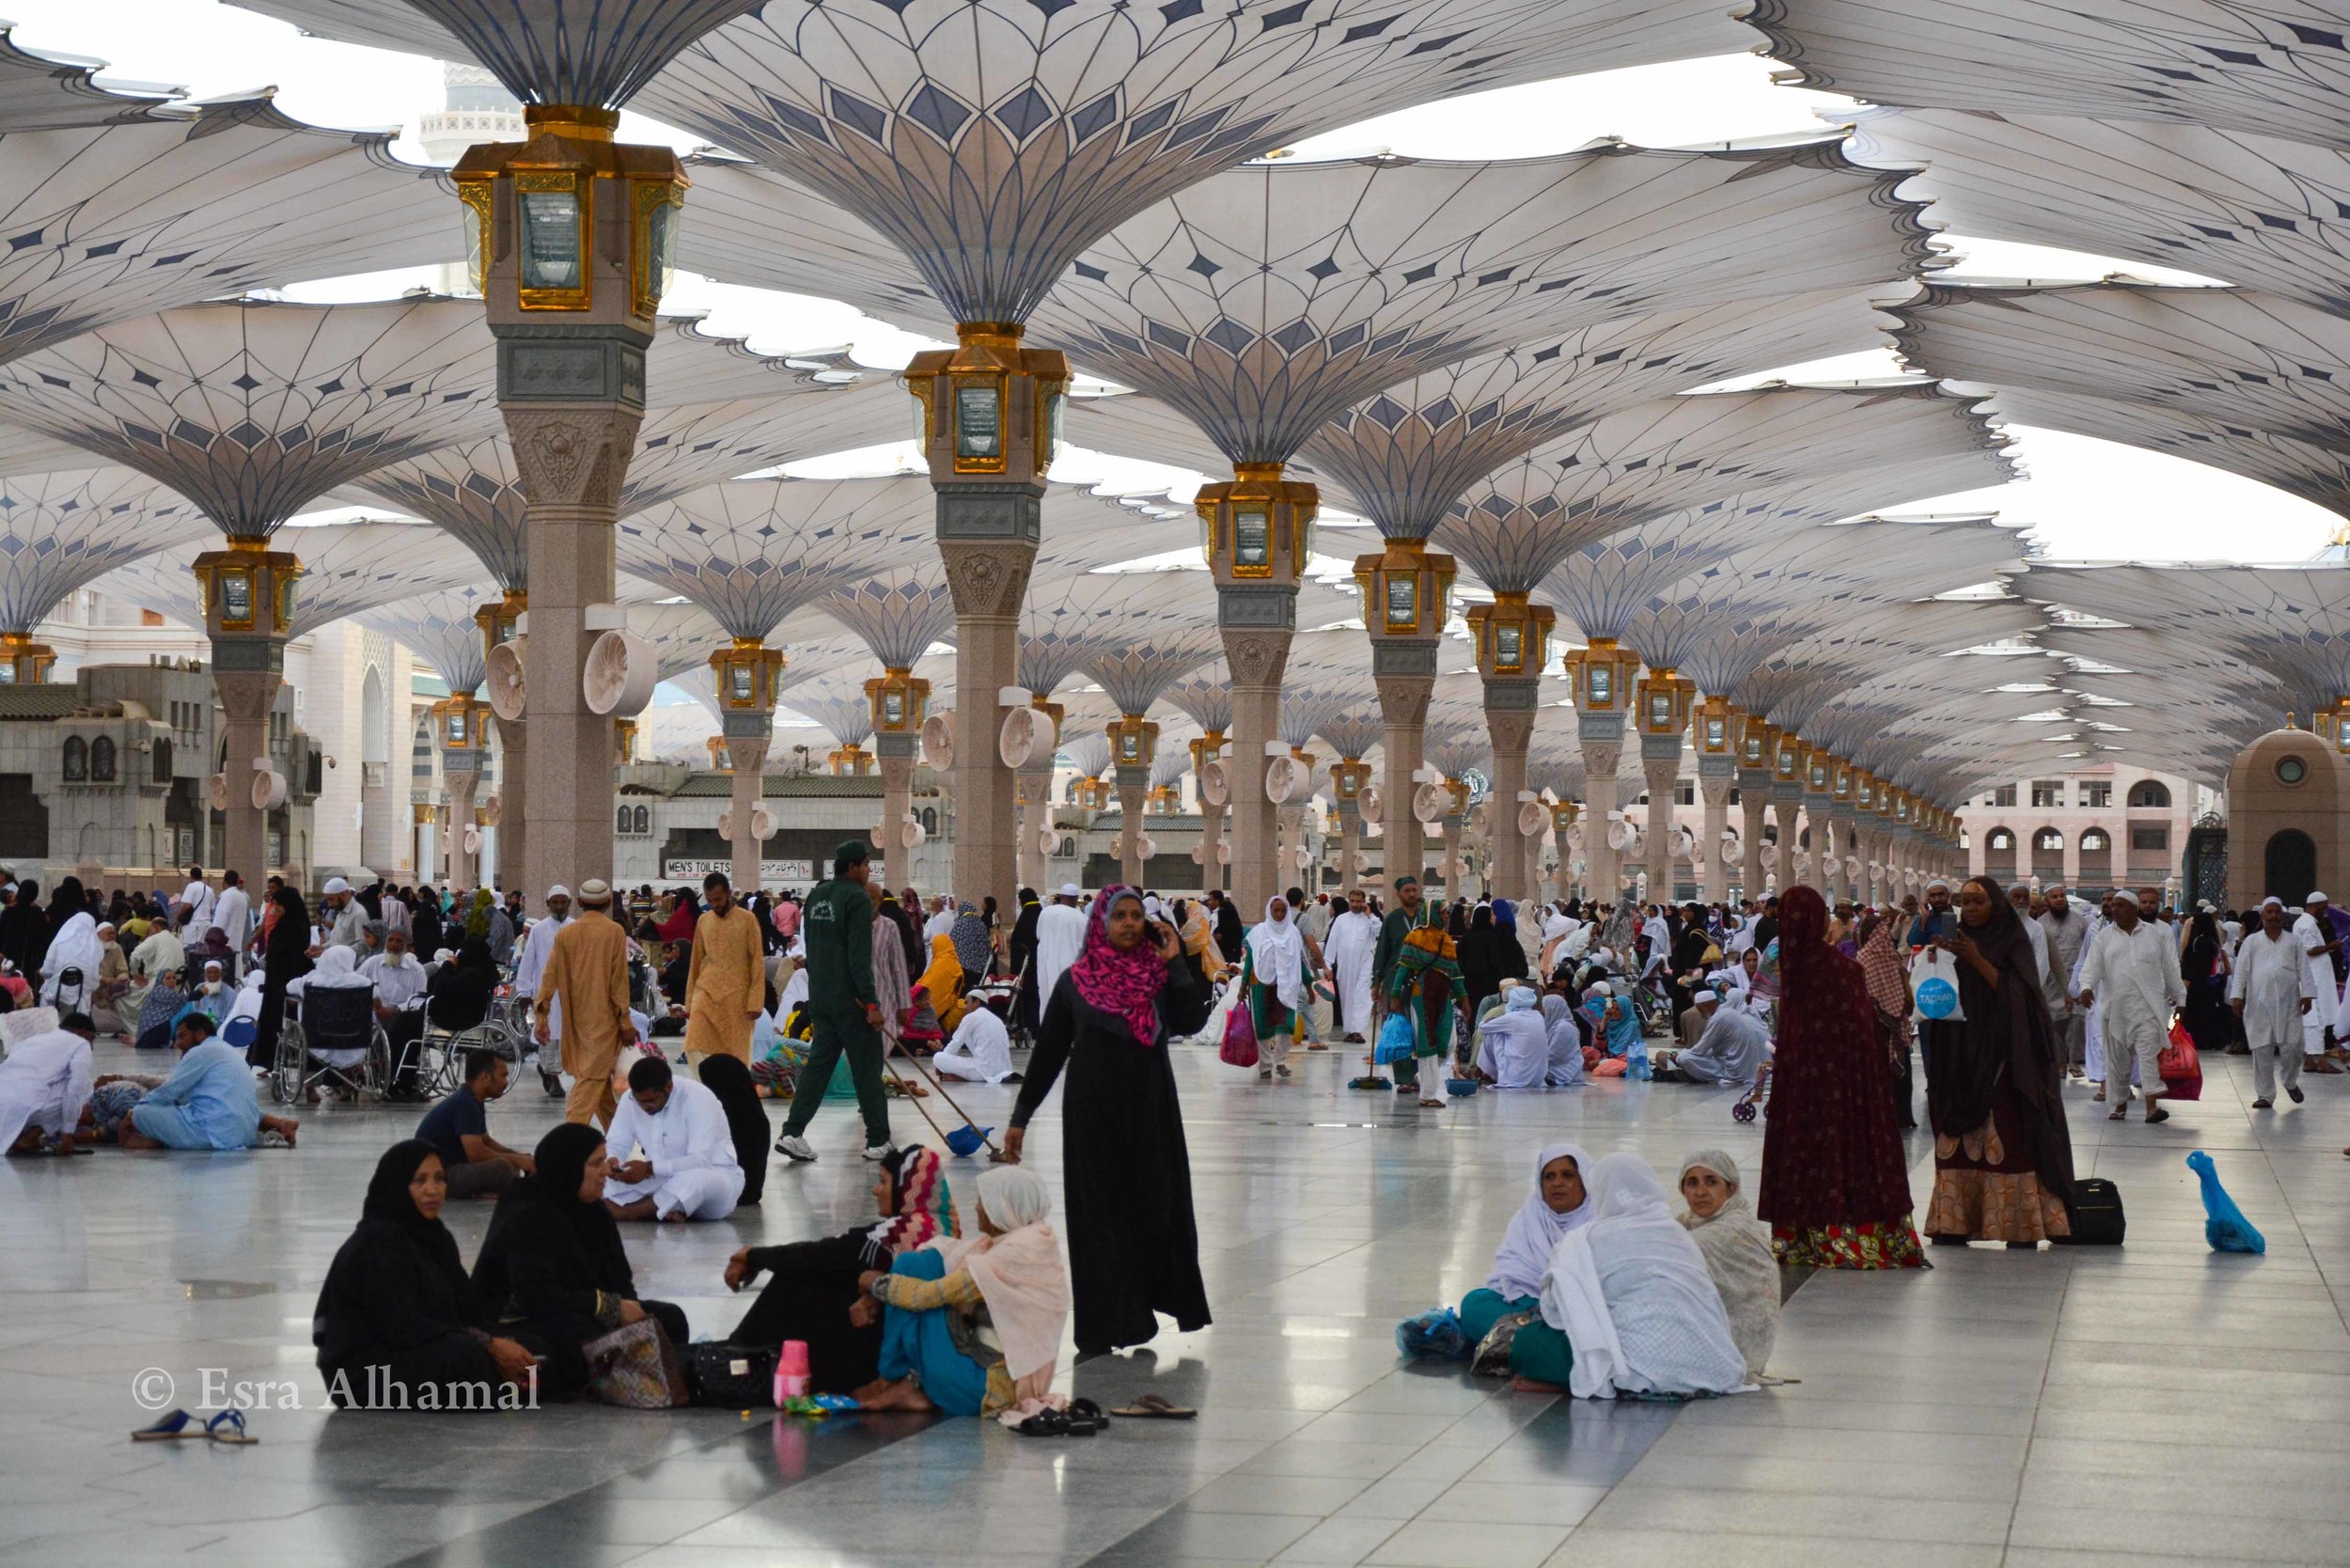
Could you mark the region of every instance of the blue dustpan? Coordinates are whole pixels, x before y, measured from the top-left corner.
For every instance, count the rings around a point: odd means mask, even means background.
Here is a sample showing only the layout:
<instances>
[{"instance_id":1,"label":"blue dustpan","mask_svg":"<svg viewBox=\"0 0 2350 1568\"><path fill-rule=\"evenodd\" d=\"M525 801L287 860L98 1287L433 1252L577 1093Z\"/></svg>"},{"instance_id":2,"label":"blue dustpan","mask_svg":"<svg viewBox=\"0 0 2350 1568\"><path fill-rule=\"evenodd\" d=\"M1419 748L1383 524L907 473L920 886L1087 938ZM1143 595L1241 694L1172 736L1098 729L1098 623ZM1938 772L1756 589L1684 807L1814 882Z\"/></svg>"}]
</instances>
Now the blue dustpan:
<instances>
[{"instance_id":1,"label":"blue dustpan","mask_svg":"<svg viewBox=\"0 0 2350 1568\"><path fill-rule=\"evenodd\" d=\"M994 1128L980 1129L967 1124L945 1134L945 1140L952 1154L964 1157L974 1155L987 1146L987 1134L992 1133Z\"/></svg>"}]
</instances>

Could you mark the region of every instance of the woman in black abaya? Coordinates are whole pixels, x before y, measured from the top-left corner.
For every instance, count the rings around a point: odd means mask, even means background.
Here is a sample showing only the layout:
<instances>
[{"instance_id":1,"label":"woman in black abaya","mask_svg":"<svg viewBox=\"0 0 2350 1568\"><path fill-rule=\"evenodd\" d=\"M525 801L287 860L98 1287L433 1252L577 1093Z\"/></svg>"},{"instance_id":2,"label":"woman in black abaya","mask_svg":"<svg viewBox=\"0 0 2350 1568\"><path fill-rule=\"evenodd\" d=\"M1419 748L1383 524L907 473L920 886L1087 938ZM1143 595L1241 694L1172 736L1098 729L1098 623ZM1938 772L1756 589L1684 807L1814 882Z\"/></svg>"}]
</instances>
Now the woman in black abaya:
<instances>
[{"instance_id":1,"label":"woman in black abaya","mask_svg":"<svg viewBox=\"0 0 2350 1568\"><path fill-rule=\"evenodd\" d=\"M1211 1322L1200 1269L1186 1144L1166 1041L1197 1033L1205 1024L1211 999L1194 981L1174 930L1145 918L1140 893L1123 886L1106 888L1092 907L1082 953L1047 998L1037 1044L1005 1139L1007 1155L1019 1159L1027 1124L1065 1065L1069 1075L1063 1098L1064 1195L1077 1347L1081 1354L1100 1353L1152 1340L1163 1311L1188 1332Z\"/></svg>"}]
</instances>

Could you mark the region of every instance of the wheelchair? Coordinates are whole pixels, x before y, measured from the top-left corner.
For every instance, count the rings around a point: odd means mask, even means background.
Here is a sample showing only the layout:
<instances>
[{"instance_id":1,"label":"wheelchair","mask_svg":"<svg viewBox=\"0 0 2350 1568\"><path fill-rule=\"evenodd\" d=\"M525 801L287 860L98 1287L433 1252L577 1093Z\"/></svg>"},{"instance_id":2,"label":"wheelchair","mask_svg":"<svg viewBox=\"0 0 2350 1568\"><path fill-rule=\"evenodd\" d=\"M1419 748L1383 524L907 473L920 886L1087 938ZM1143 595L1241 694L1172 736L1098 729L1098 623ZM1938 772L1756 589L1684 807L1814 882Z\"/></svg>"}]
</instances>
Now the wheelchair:
<instances>
[{"instance_id":1,"label":"wheelchair","mask_svg":"<svg viewBox=\"0 0 2350 1568\"><path fill-rule=\"evenodd\" d=\"M464 1056L472 1050L488 1050L518 1068L521 1056L520 1037L509 1029L497 1001L494 999L490 1014L480 1023L462 1030L452 1030L431 1022L426 998L420 997L413 1004L423 1026L402 1065L412 1069L418 1098L432 1099L450 1093L462 1080Z\"/></svg>"},{"instance_id":2,"label":"wheelchair","mask_svg":"<svg viewBox=\"0 0 2350 1568\"><path fill-rule=\"evenodd\" d=\"M357 1093L384 1094L391 1080L390 1038L375 1015L372 987L306 988L300 997L289 996L269 1076L273 1099L281 1104L300 1101L322 1080ZM312 1052L357 1050L365 1053L360 1061L346 1069L313 1058Z\"/></svg>"}]
</instances>

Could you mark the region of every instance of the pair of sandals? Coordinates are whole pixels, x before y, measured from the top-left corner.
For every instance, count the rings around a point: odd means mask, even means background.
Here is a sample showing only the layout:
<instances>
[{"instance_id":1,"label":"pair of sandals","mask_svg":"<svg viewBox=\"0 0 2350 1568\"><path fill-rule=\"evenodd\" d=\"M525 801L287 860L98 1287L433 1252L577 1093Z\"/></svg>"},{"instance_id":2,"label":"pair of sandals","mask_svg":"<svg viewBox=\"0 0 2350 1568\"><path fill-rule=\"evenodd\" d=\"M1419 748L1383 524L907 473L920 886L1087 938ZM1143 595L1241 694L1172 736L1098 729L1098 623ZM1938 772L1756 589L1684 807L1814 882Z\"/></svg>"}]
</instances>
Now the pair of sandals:
<instances>
[{"instance_id":1,"label":"pair of sandals","mask_svg":"<svg viewBox=\"0 0 2350 1568\"><path fill-rule=\"evenodd\" d=\"M246 1434L243 1412L229 1406L201 1423L190 1412L176 1408L150 1425L134 1431L132 1435L133 1441L164 1441L200 1438L233 1446L256 1444L259 1440Z\"/></svg>"},{"instance_id":2,"label":"pair of sandals","mask_svg":"<svg viewBox=\"0 0 2350 1568\"><path fill-rule=\"evenodd\" d=\"M1091 1436L1106 1427L1109 1418L1094 1401L1080 1398L1071 1401L1064 1409L1045 1408L1021 1421L1014 1430L1022 1435L1031 1436Z\"/></svg>"}]
</instances>

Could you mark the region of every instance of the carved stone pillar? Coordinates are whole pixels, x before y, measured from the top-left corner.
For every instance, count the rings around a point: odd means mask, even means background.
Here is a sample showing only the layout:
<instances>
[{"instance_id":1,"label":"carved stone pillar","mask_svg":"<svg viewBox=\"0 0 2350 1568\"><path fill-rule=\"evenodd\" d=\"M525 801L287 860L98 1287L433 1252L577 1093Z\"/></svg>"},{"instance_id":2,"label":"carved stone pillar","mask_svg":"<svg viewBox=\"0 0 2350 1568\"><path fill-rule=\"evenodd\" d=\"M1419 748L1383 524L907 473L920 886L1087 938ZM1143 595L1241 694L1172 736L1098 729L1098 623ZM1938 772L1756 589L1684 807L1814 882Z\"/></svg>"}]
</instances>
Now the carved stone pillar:
<instances>
[{"instance_id":1,"label":"carved stone pillar","mask_svg":"<svg viewBox=\"0 0 2350 1568\"><path fill-rule=\"evenodd\" d=\"M478 886L478 853L465 849L464 839L473 825L479 777L479 752L445 752L443 759L445 787L448 797L448 823L443 856L443 875L452 889L468 890Z\"/></svg>"},{"instance_id":2,"label":"carved stone pillar","mask_svg":"<svg viewBox=\"0 0 2350 1568\"><path fill-rule=\"evenodd\" d=\"M1017 682L1019 618L1040 537L1041 484L1032 494L971 494L967 488L937 492L937 537L957 614L955 746L952 770L955 799L954 897L974 902L992 892L1002 906L1015 908L1021 858L1014 819L1014 801L1026 801L998 754L999 691Z\"/></svg>"},{"instance_id":3,"label":"carved stone pillar","mask_svg":"<svg viewBox=\"0 0 2350 1568\"><path fill-rule=\"evenodd\" d=\"M1759 904L1766 890L1762 853L1765 839L1765 813L1769 804L1772 780L1767 769L1741 768L1736 776L1742 817L1741 839L1742 861L1740 870L1744 897Z\"/></svg>"},{"instance_id":4,"label":"carved stone pillar","mask_svg":"<svg viewBox=\"0 0 2350 1568\"><path fill-rule=\"evenodd\" d=\"M1494 781L1489 801L1488 824L1495 896L1522 902L1535 896L1535 881L1529 870L1532 837L1521 831L1518 820L1526 786L1527 758L1538 708L1539 680L1488 680L1483 682L1484 712L1494 760Z\"/></svg>"},{"instance_id":5,"label":"carved stone pillar","mask_svg":"<svg viewBox=\"0 0 2350 1568\"><path fill-rule=\"evenodd\" d=\"M771 736L763 734L727 736L727 748L731 767L730 780L731 852L730 883L738 897L745 897L760 887L763 843L757 832L756 819L763 803L763 769Z\"/></svg>"},{"instance_id":6,"label":"carved stone pillar","mask_svg":"<svg viewBox=\"0 0 2350 1568\"><path fill-rule=\"evenodd\" d=\"M1800 780L1774 779L1769 802L1778 834L1778 862L1776 874L1778 891L1783 894L1796 884L1794 858L1800 848L1799 825L1802 793Z\"/></svg>"},{"instance_id":7,"label":"carved stone pillar","mask_svg":"<svg viewBox=\"0 0 2350 1568\"><path fill-rule=\"evenodd\" d=\"M1696 854L1700 869L1700 897L1709 903L1724 902L1728 895L1729 869L1721 855L1722 840L1728 825L1728 803L1735 774L1734 760L1728 757L1701 756L1699 760L1699 786L1702 806L1702 824Z\"/></svg>"},{"instance_id":8,"label":"carved stone pillar","mask_svg":"<svg viewBox=\"0 0 2350 1568\"><path fill-rule=\"evenodd\" d=\"M214 642L214 682L224 715L227 804L225 813L225 846L221 866L238 870L251 883L274 870L267 862L267 812L253 807L250 794L256 775L252 762L270 756L270 718L282 681L283 642L262 651L243 642L226 645ZM232 658L258 651L269 658L268 667L256 670L224 669L219 662L224 654Z\"/></svg>"},{"instance_id":9,"label":"carved stone pillar","mask_svg":"<svg viewBox=\"0 0 2350 1568\"><path fill-rule=\"evenodd\" d=\"M1275 808L1263 789L1269 745L1277 742L1280 689L1293 632L1295 591L1293 585L1277 601L1291 623L1277 628L1245 629L1227 623L1221 634L1232 683L1233 746L1227 763L1232 818L1231 887L1245 920L1254 923L1279 883ZM1247 602L1252 609L1274 602L1269 600ZM1229 600L1235 590L1227 588L1219 598Z\"/></svg>"},{"instance_id":10,"label":"carved stone pillar","mask_svg":"<svg viewBox=\"0 0 2350 1568\"><path fill-rule=\"evenodd\" d=\"M1611 814L1619 809L1617 775L1622 760L1624 722L1622 714L1578 714L1578 742L1586 771L1584 826L1584 853L1588 867L1586 885L1589 897L1612 904L1623 897L1616 850L1607 842Z\"/></svg>"},{"instance_id":11,"label":"carved stone pillar","mask_svg":"<svg viewBox=\"0 0 2350 1568\"><path fill-rule=\"evenodd\" d=\"M1198 802L1202 827L1198 848L1201 890L1219 889L1225 886L1224 866L1220 851L1223 840L1225 807L1209 803L1201 792ZM1225 746L1226 735L1221 731L1209 731L1189 743L1197 792L1199 770L1209 761L1217 760Z\"/></svg>"},{"instance_id":12,"label":"carved stone pillar","mask_svg":"<svg viewBox=\"0 0 2350 1568\"><path fill-rule=\"evenodd\" d=\"M497 779L500 804L498 855L500 881L515 886L529 870L529 811L524 808L527 789L528 729L526 721L493 718L502 757ZM497 605L484 605L474 616L483 635L485 652L512 637L528 607L526 592L508 589ZM526 898L541 898L548 884L525 889Z\"/></svg>"},{"instance_id":13,"label":"carved stone pillar","mask_svg":"<svg viewBox=\"0 0 2350 1568\"><path fill-rule=\"evenodd\" d=\"M884 788L881 816L871 839L892 866L910 865L910 851L903 849L902 829L911 810L911 785L919 749L919 738L916 733L875 732L874 746ZM893 877L902 885L910 876Z\"/></svg>"},{"instance_id":14,"label":"carved stone pillar","mask_svg":"<svg viewBox=\"0 0 2350 1568\"><path fill-rule=\"evenodd\" d=\"M1388 639L1372 644L1373 671L1382 713L1384 770L1381 791L1384 887L1391 899L1399 876L1421 877L1426 868L1427 851L1423 825L1411 809L1418 774L1423 765L1426 716L1433 691L1437 644Z\"/></svg>"},{"instance_id":15,"label":"carved stone pillar","mask_svg":"<svg viewBox=\"0 0 2350 1568\"><path fill-rule=\"evenodd\" d=\"M1145 885L1144 857L1141 847L1145 833L1145 805L1150 787L1151 767L1147 762L1139 765L1120 763L1115 768L1115 782L1121 811L1121 826L1118 843L1123 880L1126 886L1140 888Z\"/></svg>"},{"instance_id":16,"label":"carved stone pillar","mask_svg":"<svg viewBox=\"0 0 2350 1568\"><path fill-rule=\"evenodd\" d=\"M1830 902L1860 902L1861 880L1865 873L1865 859L1860 847L1859 823L1856 812L1849 801L1839 801L1830 806L1827 819L1834 837L1835 857ZM1845 862L1857 858L1864 861L1860 875L1855 875Z\"/></svg>"},{"instance_id":17,"label":"carved stone pillar","mask_svg":"<svg viewBox=\"0 0 2350 1568\"><path fill-rule=\"evenodd\" d=\"M1675 889L1671 839L1675 823L1675 796L1681 762L1681 736L1678 731L1667 736L1641 735L1642 768L1648 790L1645 855L1649 902L1660 904L1673 903Z\"/></svg>"},{"instance_id":18,"label":"carved stone pillar","mask_svg":"<svg viewBox=\"0 0 2350 1568\"><path fill-rule=\"evenodd\" d=\"M1359 804L1351 800L1341 800L1336 808L1340 833L1340 881L1341 892L1359 886L1363 875L1363 859L1361 848L1362 816Z\"/></svg>"}]
</instances>

